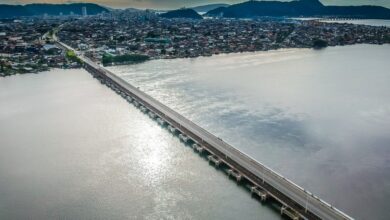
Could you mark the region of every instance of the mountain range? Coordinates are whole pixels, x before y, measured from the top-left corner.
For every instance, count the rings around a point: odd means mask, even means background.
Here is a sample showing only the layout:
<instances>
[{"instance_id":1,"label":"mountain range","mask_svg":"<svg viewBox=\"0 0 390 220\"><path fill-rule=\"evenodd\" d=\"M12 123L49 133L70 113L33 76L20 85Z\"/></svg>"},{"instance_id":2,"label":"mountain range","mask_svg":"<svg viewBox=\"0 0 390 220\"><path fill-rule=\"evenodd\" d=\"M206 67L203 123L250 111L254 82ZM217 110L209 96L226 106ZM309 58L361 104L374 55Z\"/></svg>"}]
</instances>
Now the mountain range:
<instances>
[{"instance_id":1,"label":"mountain range","mask_svg":"<svg viewBox=\"0 0 390 220\"><path fill-rule=\"evenodd\" d=\"M216 9L216 8L227 7L229 6L229 4L225 4L221 3L219 4L213 4L203 5L195 7L192 7L192 9L199 13L202 13L210 11Z\"/></svg>"},{"instance_id":2,"label":"mountain range","mask_svg":"<svg viewBox=\"0 0 390 220\"><path fill-rule=\"evenodd\" d=\"M168 18L183 18L198 19L202 19L204 18L195 11L196 10L190 9L182 8L184 9L181 9L169 11L160 15L161 17Z\"/></svg>"},{"instance_id":3,"label":"mountain range","mask_svg":"<svg viewBox=\"0 0 390 220\"><path fill-rule=\"evenodd\" d=\"M88 15L93 15L108 11L108 9L99 5L90 3L74 3L72 4L39 4L17 5L8 5L0 4L0 18L9 18L25 16L40 16L45 14L50 15L58 15L61 13L64 15L70 15L72 12L76 15L82 15L82 7L86 7Z\"/></svg>"},{"instance_id":4,"label":"mountain range","mask_svg":"<svg viewBox=\"0 0 390 220\"><path fill-rule=\"evenodd\" d=\"M190 10L179 9L171 11L163 15L163 17L181 17L201 19L201 16L195 12L207 12L206 16L216 17L237 18L249 18L265 16L277 17L281 16L290 17L332 17L353 18L376 19L390 19L390 9L379 6L325 6L318 0L294 0L289 2L273 1L249 1L237 4L230 5L226 4L212 4L195 7ZM58 14L68 15L72 13L76 15L82 14L82 8L86 6L88 15L94 15L103 12L107 12L111 9L92 3L74 3L72 4L39 4L17 5L10 5L0 4L0 18L12 18L24 16L41 16L45 14L50 15L60 15Z\"/></svg>"},{"instance_id":5,"label":"mountain range","mask_svg":"<svg viewBox=\"0 0 390 220\"><path fill-rule=\"evenodd\" d=\"M318 0L296 0L288 2L272 1L249 1L224 7L217 8L208 12L206 16L236 18L250 18L264 16L276 16L299 17L301 16L306 17L322 17L326 16L333 17L354 18L377 19L390 19L390 9L379 6L325 6Z\"/></svg>"}]
</instances>

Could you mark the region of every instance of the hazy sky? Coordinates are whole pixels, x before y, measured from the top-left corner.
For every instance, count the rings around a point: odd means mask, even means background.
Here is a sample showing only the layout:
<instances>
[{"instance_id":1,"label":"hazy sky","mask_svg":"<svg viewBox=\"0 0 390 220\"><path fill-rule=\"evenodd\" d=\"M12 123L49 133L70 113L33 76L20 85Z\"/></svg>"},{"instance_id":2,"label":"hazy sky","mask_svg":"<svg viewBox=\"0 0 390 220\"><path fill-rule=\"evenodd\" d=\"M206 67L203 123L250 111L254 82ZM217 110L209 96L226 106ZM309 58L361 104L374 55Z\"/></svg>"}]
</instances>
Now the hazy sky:
<instances>
[{"instance_id":1,"label":"hazy sky","mask_svg":"<svg viewBox=\"0 0 390 220\"><path fill-rule=\"evenodd\" d=\"M243 0L80 0L18 0L0 0L0 4L26 4L35 2L56 3L82 2L91 2L105 5L116 8L124 8L128 7L143 8L158 8L162 9L173 8L177 8L185 6L195 6L204 4L215 3L236 3L245 1ZM384 6L390 8L390 0L321 0L322 3L328 5L369 5L379 5ZM283 1L289 1L285 0Z\"/></svg>"}]
</instances>

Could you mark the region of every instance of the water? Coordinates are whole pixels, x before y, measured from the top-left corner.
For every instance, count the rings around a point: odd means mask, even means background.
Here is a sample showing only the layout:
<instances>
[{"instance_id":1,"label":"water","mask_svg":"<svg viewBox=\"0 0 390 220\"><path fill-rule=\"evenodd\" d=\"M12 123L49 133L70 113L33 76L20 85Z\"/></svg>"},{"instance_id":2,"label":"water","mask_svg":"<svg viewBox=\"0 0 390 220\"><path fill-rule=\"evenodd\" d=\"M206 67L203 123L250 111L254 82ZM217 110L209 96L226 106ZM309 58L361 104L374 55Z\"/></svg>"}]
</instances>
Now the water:
<instances>
[{"instance_id":1,"label":"water","mask_svg":"<svg viewBox=\"0 0 390 220\"><path fill-rule=\"evenodd\" d=\"M324 19L326 20L321 20L322 22L337 23L346 23L362 25L379 26L381 26L390 27L390 20L374 19L366 19L348 20L328 20Z\"/></svg>"},{"instance_id":2,"label":"water","mask_svg":"<svg viewBox=\"0 0 390 220\"><path fill-rule=\"evenodd\" d=\"M357 45L320 50L298 49L216 56L205 58L152 61L140 65L111 67L118 74L218 136L358 219L388 219L390 215L387 205L390 197L390 148L390 86L389 62L390 46ZM247 192L214 168L169 133L82 70L54 70L47 73L14 76L0 79L0 219L239 219L280 219L278 213L250 198Z\"/></svg>"},{"instance_id":3,"label":"water","mask_svg":"<svg viewBox=\"0 0 390 220\"><path fill-rule=\"evenodd\" d=\"M334 20L324 19L316 17L307 17L305 18L294 18L292 19L301 20L320 20L321 22L336 23L346 23L353 24L362 25L379 26L390 27L390 20L378 19L364 19L346 20Z\"/></svg>"},{"instance_id":4,"label":"water","mask_svg":"<svg viewBox=\"0 0 390 220\"><path fill-rule=\"evenodd\" d=\"M243 151L349 214L358 219L389 219L390 213L388 207L390 195L390 68L390 45L357 45L342 47L333 47L322 50L296 49L251 53L223 55L204 58L150 61L139 65L111 67L118 75L169 106L239 149Z\"/></svg>"},{"instance_id":5,"label":"water","mask_svg":"<svg viewBox=\"0 0 390 220\"><path fill-rule=\"evenodd\" d=\"M179 140L106 87L102 85L83 70L55 70L45 73L14 76L0 79L0 219L188 219L281 219L277 212L250 197L249 193L208 164L205 159L194 153L192 149L183 145Z\"/></svg>"}]
</instances>

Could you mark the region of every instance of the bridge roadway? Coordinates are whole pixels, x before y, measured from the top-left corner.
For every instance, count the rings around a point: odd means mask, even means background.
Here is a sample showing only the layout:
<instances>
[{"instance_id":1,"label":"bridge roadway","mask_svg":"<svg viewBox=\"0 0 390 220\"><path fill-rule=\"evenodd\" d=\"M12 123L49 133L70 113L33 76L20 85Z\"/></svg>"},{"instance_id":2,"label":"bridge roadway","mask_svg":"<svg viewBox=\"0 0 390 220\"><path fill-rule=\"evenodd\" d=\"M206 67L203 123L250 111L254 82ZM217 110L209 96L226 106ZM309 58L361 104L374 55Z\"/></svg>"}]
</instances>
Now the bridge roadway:
<instances>
[{"instance_id":1,"label":"bridge roadway","mask_svg":"<svg viewBox=\"0 0 390 220\"><path fill-rule=\"evenodd\" d=\"M84 64L85 69L97 77L114 84L121 89L121 91L134 98L139 102L182 133L190 137L193 141L206 149L211 154L218 156L224 164L239 172L247 180L254 186L261 188L267 192L267 194L279 202L285 207L290 208L300 219L347 220L354 219L305 190L286 178L230 145L220 139L181 115L122 79L106 69L97 64L81 54L77 53ZM57 40L57 42L60 46L69 50L74 49Z\"/></svg>"}]
</instances>

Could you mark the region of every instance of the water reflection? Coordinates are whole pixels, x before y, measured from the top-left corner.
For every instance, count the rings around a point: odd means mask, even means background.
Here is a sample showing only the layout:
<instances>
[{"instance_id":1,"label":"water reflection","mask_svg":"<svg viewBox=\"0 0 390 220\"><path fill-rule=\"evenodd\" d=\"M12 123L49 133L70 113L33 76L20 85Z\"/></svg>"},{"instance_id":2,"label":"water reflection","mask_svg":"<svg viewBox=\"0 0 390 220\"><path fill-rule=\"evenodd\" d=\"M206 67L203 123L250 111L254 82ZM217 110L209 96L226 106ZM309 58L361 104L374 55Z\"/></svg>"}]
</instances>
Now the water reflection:
<instances>
[{"instance_id":1,"label":"water reflection","mask_svg":"<svg viewBox=\"0 0 390 220\"><path fill-rule=\"evenodd\" d=\"M359 19L357 20L341 20L337 21L327 20L323 20L323 22L329 22L334 23L332 22L341 23L346 23L362 25L380 26L390 27L390 22L389 20L373 19Z\"/></svg>"},{"instance_id":2,"label":"water reflection","mask_svg":"<svg viewBox=\"0 0 390 220\"><path fill-rule=\"evenodd\" d=\"M148 117L82 70L55 70L46 73L0 78L0 219L237 219L280 219L280 215L251 198L248 192L230 181L225 175L217 171L189 148L184 146L179 140Z\"/></svg>"},{"instance_id":3,"label":"water reflection","mask_svg":"<svg viewBox=\"0 0 390 220\"><path fill-rule=\"evenodd\" d=\"M390 57L390 46L357 45L345 47L336 47L318 51L305 49L273 51L250 54L235 54L193 59L151 61L140 65L113 67L112 69L125 79L202 126L271 167L355 217L365 219L369 218L386 219L390 214L385 206L389 201L390 159L390 114L389 109L390 79L388 57Z\"/></svg>"}]
</instances>

